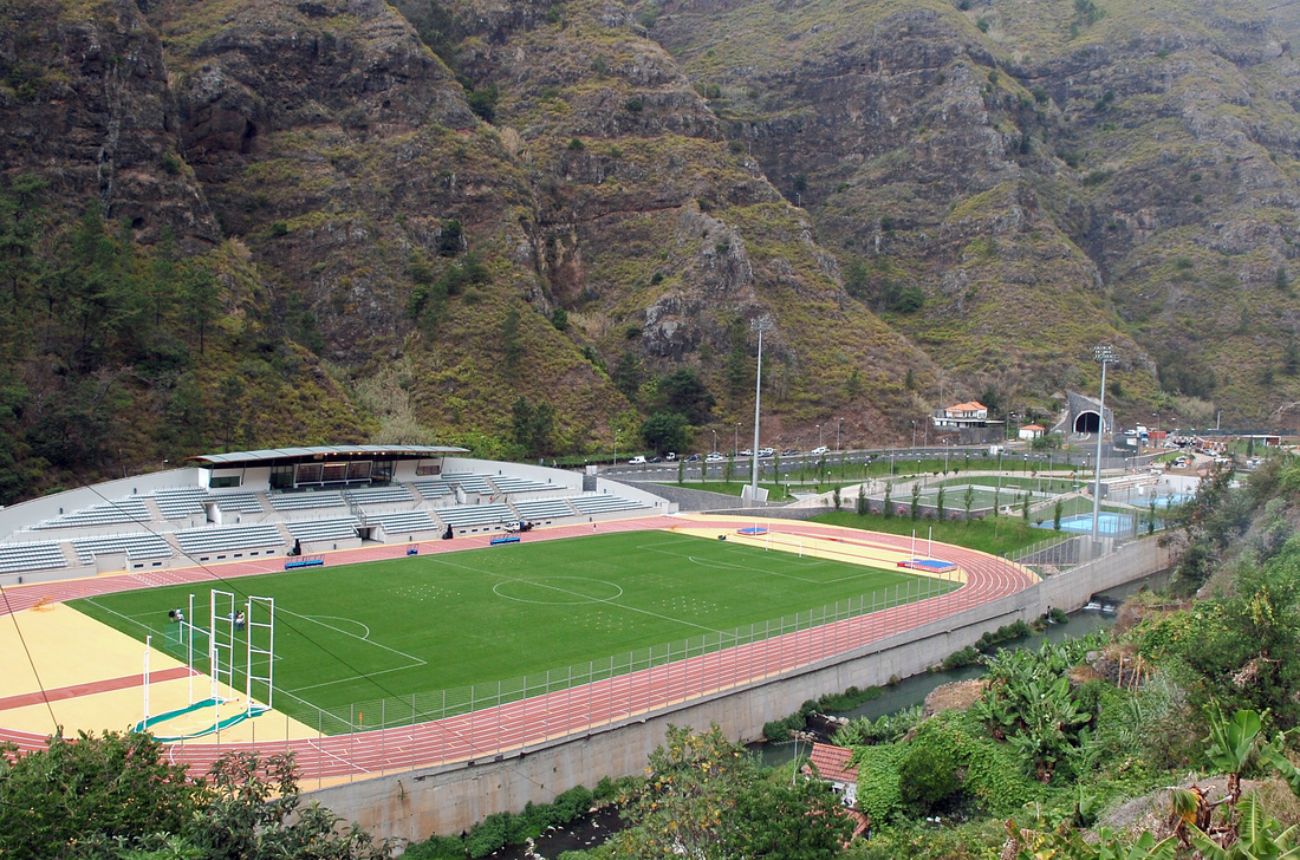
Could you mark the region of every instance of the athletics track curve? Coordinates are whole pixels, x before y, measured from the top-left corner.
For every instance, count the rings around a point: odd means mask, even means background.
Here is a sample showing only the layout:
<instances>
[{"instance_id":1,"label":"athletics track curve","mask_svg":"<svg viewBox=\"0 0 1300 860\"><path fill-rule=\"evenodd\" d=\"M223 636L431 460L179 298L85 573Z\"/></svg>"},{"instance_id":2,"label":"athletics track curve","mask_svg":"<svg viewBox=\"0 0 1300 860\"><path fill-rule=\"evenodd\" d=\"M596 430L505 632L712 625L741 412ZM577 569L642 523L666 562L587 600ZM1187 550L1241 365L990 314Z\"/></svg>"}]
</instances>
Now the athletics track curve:
<instances>
[{"instance_id":1,"label":"athletics track curve","mask_svg":"<svg viewBox=\"0 0 1300 860\"><path fill-rule=\"evenodd\" d=\"M541 695L430 722L353 734L251 743L170 743L171 759L203 771L224 752L257 748L264 753L294 751L303 781L358 778L484 758L589 731L677 704L778 676L1031 587L1037 579L1020 566L981 552L944 544L943 555L966 571L967 581L954 591L898 606ZM6 588L7 606L0 604L0 614L31 607L42 601L60 601L152 586L210 581L214 574L205 568L189 568ZM821 538L855 546L909 552L911 537L849 530L799 521L776 520L763 523L781 536ZM726 516L686 520L656 517L598 523L597 534L684 526L733 530L755 522ZM403 557L408 544L400 544L331 553L331 565ZM283 559L231 563L217 568L222 578L267 574L283 569ZM489 535L420 543L421 553L457 550L488 545ZM43 735L0 728L0 741L11 741L24 751L44 747ZM592 534L586 525L559 527L533 533L531 541Z\"/></svg>"}]
</instances>

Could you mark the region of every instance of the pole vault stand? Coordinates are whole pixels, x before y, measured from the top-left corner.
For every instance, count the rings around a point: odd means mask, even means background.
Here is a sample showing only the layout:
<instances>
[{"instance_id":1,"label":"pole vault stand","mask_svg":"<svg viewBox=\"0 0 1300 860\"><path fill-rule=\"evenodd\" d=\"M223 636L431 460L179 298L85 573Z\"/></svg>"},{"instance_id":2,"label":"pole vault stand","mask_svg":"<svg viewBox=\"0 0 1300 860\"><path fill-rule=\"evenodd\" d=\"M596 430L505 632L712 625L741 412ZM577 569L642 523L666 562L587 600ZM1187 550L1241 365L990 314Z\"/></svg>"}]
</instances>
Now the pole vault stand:
<instances>
[{"instance_id":1,"label":"pole vault stand","mask_svg":"<svg viewBox=\"0 0 1300 860\"><path fill-rule=\"evenodd\" d=\"M204 631L188 620L181 625L189 624L188 660L191 682L188 706L155 715L149 713L148 645L146 647L144 707L143 719L132 728L138 732L150 731L161 741L181 741L214 734L271 710L273 701L275 650L275 603L272 597L248 596L241 608L233 592L214 590L209 595L208 630ZM199 702L193 699L192 678L194 674L193 638L196 630L208 634L207 652L211 682L209 696ZM204 709L213 709L214 717L210 725L169 736L161 736L154 728ZM235 689L235 663L237 654L243 657L244 693L243 706L237 713L224 717L220 716L220 707L232 701L221 696L222 683L227 690Z\"/></svg>"}]
</instances>

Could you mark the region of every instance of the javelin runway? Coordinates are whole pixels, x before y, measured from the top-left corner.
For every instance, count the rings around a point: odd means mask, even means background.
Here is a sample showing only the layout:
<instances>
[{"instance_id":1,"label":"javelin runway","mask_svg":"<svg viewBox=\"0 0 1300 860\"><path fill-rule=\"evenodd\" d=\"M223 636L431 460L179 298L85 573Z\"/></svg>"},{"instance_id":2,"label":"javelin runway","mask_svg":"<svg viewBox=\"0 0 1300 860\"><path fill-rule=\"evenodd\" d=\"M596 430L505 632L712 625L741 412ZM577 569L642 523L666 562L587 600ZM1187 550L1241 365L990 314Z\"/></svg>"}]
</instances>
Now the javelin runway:
<instances>
[{"instance_id":1,"label":"javelin runway","mask_svg":"<svg viewBox=\"0 0 1300 860\"><path fill-rule=\"evenodd\" d=\"M1026 589L1036 583L1036 576L1017 565L978 551L943 544L941 556L959 565L966 581L954 591L915 602L481 710L416 725L351 734L230 744L192 742L169 745L172 759L203 771L224 752L257 748L265 753L293 751L304 781L358 778L414 768L475 760L577 734L806 667L860 647ZM6 589L13 610L34 606L39 600L65 600L163 584L212 581L212 574L199 568L54 583ZM846 547L910 554L912 538L803 522L763 521L775 534ZM653 518L598 523L598 533L690 526L733 530L756 522L733 517ZM404 556L406 544L329 553L329 565ZM283 559L233 563L218 568L222 577L263 574L282 569ZM422 553L487 546L490 535L420 543ZM529 541L592 534L590 525L557 527L530 534ZM44 736L0 728L0 740L10 740L25 750L44 746Z\"/></svg>"}]
</instances>

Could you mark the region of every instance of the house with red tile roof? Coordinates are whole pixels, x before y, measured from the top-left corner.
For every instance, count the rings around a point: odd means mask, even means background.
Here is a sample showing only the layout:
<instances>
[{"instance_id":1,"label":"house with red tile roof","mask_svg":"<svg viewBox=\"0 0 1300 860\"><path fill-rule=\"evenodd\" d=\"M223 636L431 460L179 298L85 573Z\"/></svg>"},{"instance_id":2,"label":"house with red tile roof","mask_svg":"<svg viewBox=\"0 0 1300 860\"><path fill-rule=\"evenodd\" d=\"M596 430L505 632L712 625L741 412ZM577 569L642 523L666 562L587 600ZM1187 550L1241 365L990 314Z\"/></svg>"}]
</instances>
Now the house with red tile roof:
<instances>
[{"instance_id":1,"label":"house with red tile roof","mask_svg":"<svg viewBox=\"0 0 1300 860\"><path fill-rule=\"evenodd\" d=\"M857 780L858 780L857 768L850 763L854 750L829 744L814 743L810 764L804 767L804 772L818 777L830 783L833 789L842 796L844 804L851 807L856 805Z\"/></svg>"}]
</instances>

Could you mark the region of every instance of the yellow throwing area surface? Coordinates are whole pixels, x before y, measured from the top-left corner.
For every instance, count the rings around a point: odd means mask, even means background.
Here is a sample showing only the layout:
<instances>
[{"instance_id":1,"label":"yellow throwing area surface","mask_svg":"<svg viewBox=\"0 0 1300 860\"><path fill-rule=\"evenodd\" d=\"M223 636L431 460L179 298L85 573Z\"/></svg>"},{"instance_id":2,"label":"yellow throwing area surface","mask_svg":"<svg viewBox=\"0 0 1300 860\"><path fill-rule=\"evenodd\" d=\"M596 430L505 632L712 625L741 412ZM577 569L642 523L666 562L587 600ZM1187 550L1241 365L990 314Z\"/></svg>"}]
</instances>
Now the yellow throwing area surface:
<instances>
[{"instance_id":1,"label":"yellow throwing area surface","mask_svg":"<svg viewBox=\"0 0 1300 860\"><path fill-rule=\"evenodd\" d=\"M63 604L53 602L0 618L0 652L8 655L5 671L0 672L0 722L8 728L42 734L53 733L60 725L69 736L79 731L123 730L132 727L144 717L144 644ZM208 698L212 691L212 678L203 674L190 675L184 663L155 648L150 651L149 713L153 715L184 708L192 701ZM217 695L225 704L199 709L153 727L158 736L192 735L244 709L242 692L218 684ZM315 738L318 732L274 710L222 730L222 743L268 738ZM192 742L216 741L215 734Z\"/></svg>"},{"instance_id":2,"label":"yellow throwing area surface","mask_svg":"<svg viewBox=\"0 0 1300 860\"><path fill-rule=\"evenodd\" d=\"M778 551L899 572L899 564L914 558L908 537L874 533L846 527L826 524L806 525L799 521L692 514L680 515L680 519L700 524L671 527L668 531L711 539L724 535L728 542L773 551ZM967 580L966 571L959 567L952 571L938 572L921 569L906 569L907 574L965 584ZM767 534L743 534L738 530L743 527L767 528ZM927 554L926 541L916 540L916 554L922 556Z\"/></svg>"}]
</instances>

